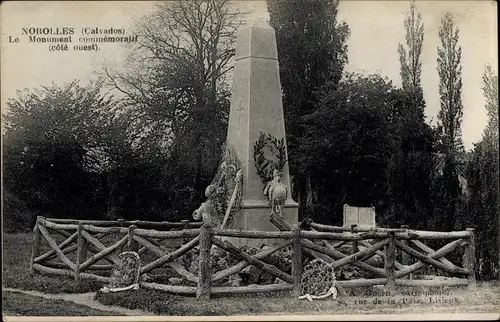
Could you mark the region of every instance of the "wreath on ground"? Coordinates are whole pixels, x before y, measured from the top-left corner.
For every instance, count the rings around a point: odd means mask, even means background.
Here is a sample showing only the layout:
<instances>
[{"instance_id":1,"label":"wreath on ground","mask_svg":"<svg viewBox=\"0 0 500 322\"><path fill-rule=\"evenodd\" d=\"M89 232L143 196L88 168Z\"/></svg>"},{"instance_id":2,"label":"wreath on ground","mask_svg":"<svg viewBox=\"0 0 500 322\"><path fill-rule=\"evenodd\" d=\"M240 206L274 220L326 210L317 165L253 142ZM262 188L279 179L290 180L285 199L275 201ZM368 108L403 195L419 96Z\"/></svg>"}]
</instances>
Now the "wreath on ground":
<instances>
[{"instance_id":1,"label":"wreath on ground","mask_svg":"<svg viewBox=\"0 0 500 322\"><path fill-rule=\"evenodd\" d=\"M277 169L281 173L287 161L286 156L286 151L284 138L278 139L270 134L266 134L261 132L260 136L254 145L253 152L254 163L257 171L257 173L264 183L266 183L272 179L274 169ZM265 147L277 158L277 161L265 157Z\"/></svg>"}]
</instances>

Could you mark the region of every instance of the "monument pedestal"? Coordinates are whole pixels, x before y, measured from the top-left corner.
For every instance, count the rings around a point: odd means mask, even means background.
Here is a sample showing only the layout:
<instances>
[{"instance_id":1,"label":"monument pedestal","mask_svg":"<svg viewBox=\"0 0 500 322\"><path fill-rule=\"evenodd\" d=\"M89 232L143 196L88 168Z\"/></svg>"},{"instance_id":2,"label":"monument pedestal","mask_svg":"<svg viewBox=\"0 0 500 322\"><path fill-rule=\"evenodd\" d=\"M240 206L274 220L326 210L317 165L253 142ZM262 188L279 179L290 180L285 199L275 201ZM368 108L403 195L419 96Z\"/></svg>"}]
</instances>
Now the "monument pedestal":
<instances>
[{"instance_id":1,"label":"monument pedestal","mask_svg":"<svg viewBox=\"0 0 500 322\"><path fill-rule=\"evenodd\" d=\"M271 208L267 202L262 200L244 200L241 212L235 220L232 229L256 231L280 231L270 222ZM252 247L259 247L263 245L272 245L276 243L283 243L284 240L276 239L238 238L228 238L227 240L237 247L247 246ZM283 217L291 226L298 224L298 204L291 199L288 199L285 204L283 211Z\"/></svg>"}]
</instances>

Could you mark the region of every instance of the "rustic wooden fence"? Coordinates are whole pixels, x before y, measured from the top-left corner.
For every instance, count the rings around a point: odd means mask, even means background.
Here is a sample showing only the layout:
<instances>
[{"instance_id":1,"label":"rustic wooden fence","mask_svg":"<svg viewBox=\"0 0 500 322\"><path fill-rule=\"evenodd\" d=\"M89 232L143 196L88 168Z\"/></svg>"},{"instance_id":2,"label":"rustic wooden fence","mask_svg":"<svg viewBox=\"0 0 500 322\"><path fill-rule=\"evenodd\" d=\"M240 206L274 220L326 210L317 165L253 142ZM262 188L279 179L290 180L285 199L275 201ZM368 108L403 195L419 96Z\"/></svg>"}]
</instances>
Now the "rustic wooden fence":
<instances>
[{"instance_id":1,"label":"rustic wooden fence","mask_svg":"<svg viewBox=\"0 0 500 322\"><path fill-rule=\"evenodd\" d=\"M141 275L166 266L172 269L194 286L172 285L161 283L141 282L141 287L181 294L194 294L201 299L209 299L211 294L257 293L281 291L290 291L293 296L299 296L304 257L321 258L337 270L350 266L372 277L335 281L341 295L346 294L344 288L384 285L389 289L399 286L475 286L474 270L475 256L473 229L451 232L418 231L405 228L398 229L343 227L328 226L305 221L299 226L291 226L280 217L272 215L271 220L281 231L246 231L214 228L200 223L161 223L134 221L84 221L38 218L35 228L31 266L32 271L73 277L77 280L92 279L105 283L109 282L109 273L113 264L118 263L117 254L125 250L137 251L141 255L147 251L157 256L148 262L141 262ZM218 281L240 272L251 264L264 272L282 280L277 284L222 287L213 285ZM280 242L252 255L235 246L229 241L229 237L243 238L274 239ZM213 273L210 268L210 254L216 246L238 257L240 261L234 265ZM285 247L291 247L291 273L285 272L264 260ZM409 275L427 266L432 266L454 277L439 280L407 279ZM177 260L198 246L199 271L195 275L182 266ZM465 249L462 268L444 257L459 249ZM428 246L423 241L444 240L448 243L436 250ZM164 246L174 240L182 240L178 248L168 252ZM43 239L51 248L40 255L40 243ZM370 260L376 255L382 260L382 267L377 267ZM61 235L64 239L58 244L53 234ZM412 265L408 260L411 256L416 260ZM104 244L106 235L111 242Z\"/></svg>"},{"instance_id":2,"label":"rustic wooden fence","mask_svg":"<svg viewBox=\"0 0 500 322\"><path fill-rule=\"evenodd\" d=\"M109 276L104 276L95 272L111 273L113 264L119 264L117 254L126 250L136 251L141 255L148 250L161 258L141 267L141 274L146 273L157 267L166 264L188 280L197 281L196 277L183 268L180 264L172 261L198 245L198 236L202 223L175 222L127 221L123 220L111 221L91 221L63 219L57 219L38 217L34 230L34 237L30 267L31 271L74 277L78 281L82 279L92 279L105 283L109 282ZM164 243L170 239L190 239L194 238L176 251L168 254L162 247ZM40 245L42 241L48 243L49 249L41 254ZM58 244L55 237L64 237L63 241ZM103 244L106 240L108 245Z\"/></svg>"}]
</instances>

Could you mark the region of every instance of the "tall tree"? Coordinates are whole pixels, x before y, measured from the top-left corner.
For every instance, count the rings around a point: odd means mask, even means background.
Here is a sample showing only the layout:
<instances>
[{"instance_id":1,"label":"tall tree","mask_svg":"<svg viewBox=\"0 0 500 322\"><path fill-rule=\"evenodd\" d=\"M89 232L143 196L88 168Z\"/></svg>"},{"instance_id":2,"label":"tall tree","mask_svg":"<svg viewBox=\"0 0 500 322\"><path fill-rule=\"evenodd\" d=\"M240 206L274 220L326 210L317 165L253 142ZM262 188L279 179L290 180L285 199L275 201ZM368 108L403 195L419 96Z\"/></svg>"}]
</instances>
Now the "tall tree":
<instances>
[{"instance_id":1,"label":"tall tree","mask_svg":"<svg viewBox=\"0 0 500 322\"><path fill-rule=\"evenodd\" d=\"M421 103L423 97L421 83L422 61L421 63L420 57L422 52L424 36L424 26L422 22L421 14L416 9L415 1L412 0L409 11L407 14L404 22L405 32L406 48L403 44L399 43L398 50L400 60L401 68L400 72L402 80L403 90L411 94L412 96L414 107L423 117L424 111L424 107Z\"/></svg>"},{"instance_id":2,"label":"tall tree","mask_svg":"<svg viewBox=\"0 0 500 322\"><path fill-rule=\"evenodd\" d=\"M462 68L461 63L462 53L462 49L459 43L459 31L451 13L446 13L441 21L441 25L439 29L439 36L441 45L438 49L437 69L439 74L440 82L439 86L440 102L441 108L438 114L438 118L443 125L444 135L444 152L455 157L457 153L462 146L461 127L463 113L462 96Z\"/></svg>"},{"instance_id":3,"label":"tall tree","mask_svg":"<svg viewBox=\"0 0 500 322\"><path fill-rule=\"evenodd\" d=\"M229 108L229 93L227 85L227 79L233 66L234 42L237 30L243 22L245 13L232 7L229 0L196 0L192 1L177 0L157 3L153 12L137 20L133 28L135 34L139 35L139 42L130 44L130 54L126 62L126 71L121 73L105 70L114 87L124 94L126 102L136 111L140 120L139 128L145 133L142 141L152 154L160 153L169 157L163 175L163 180L173 180L167 186L171 193L166 192L172 199L175 192L181 205L177 205L177 209L192 208L200 201L204 188L210 182L220 155L220 149L225 139L226 127Z\"/></svg>"},{"instance_id":4,"label":"tall tree","mask_svg":"<svg viewBox=\"0 0 500 322\"><path fill-rule=\"evenodd\" d=\"M280 63L280 75L283 92L284 113L290 164L290 170L293 181L294 193L300 204L300 215L303 216L310 212L313 202L313 195L318 194L312 190L319 184L312 176L311 168L316 162L309 151L305 149L308 145L307 133L302 125L303 117L314 112L319 107L314 93L322 86L329 82L336 85L340 81L345 65L348 60L346 43L350 33L347 23L337 21L339 0L266 0L270 18L270 25L275 29Z\"/></svg>"},{"instance_id":5,"label":"tall tree","mask_svg":"<svg viewBox=\"0 0 500 322\"><path fill-rule=\"evenodd\" d=\"M454 227L456 216L460 209L460 188L457 173L457 168L459 153L463 152L463 148L461 134L461 126L463 113L462 98L462 71L461 62L462 50L459 44L459 31L451 13L446 13L442 19L438 34L440 39L441 45L437 50L438 51L437 68L440 80L439 89L441 107L438 114L438 118L442 124L443 132L443 144L445 156L445 163L443 176L440 178L438 187L440 198L434 199L439 203L436 208L439 216L444 215L444 228L451 231Z\"/></svg>"},{"instance_id":6,"label":"tall tree","mask_svg":"<svg viewBox=\"0 0 500 322\"><path fill-rule=\"evenodd\" d=\"M420 58L422 51L424 35L422 19L416 8L415 2L411 1L409 10L406 14L404 22L406 45L399 43L398 48L400 63L400 73L402 80L402 90L398 92L397 98L392 106L391 121L393 136L393 150L388 169L388 176L387 193L390 199L389 214L393 222L397 222L415 227L424 225L429 212L431 177L430 165L432 145L432 132L430 128L425 122L424 114L425 104L421 83L421 74L422 64Z\"/></svg>"},{"instance_id":7,"label":"tall tree","mask_svg":"<svg viewBox=\"0 0 500 322\"><path fill-rule=\"evenodd\" d=\"M483 89L483 94L486 100L486 109L488 117L488 122L483 135L484 139L489 141L492 145L492 148L498 150L499 131L498 110L499 97L498 96L498 77L493 70L490 64L487 64L482 78L483 80L482 91Z\"/></svg>"},{"instance_id":8,"label":"tall tree","mask_svg":"<svg viewBox=\"0 0 500 322\"><path fill-rule=\"evenodd\" d=\"M472 224L476 227L477 243L477 274L485 279L500 278L500 235L499 190L499 160L498 137L498 76L488 63L485 69L482 88L486 101L485 107L488 115L488 123L484 130L482 140L476 144L472 153L472 159L468 164L468 177L470 182L471 204L470 209L471 215L468 224Z\"/></svg>"}]
</instances>

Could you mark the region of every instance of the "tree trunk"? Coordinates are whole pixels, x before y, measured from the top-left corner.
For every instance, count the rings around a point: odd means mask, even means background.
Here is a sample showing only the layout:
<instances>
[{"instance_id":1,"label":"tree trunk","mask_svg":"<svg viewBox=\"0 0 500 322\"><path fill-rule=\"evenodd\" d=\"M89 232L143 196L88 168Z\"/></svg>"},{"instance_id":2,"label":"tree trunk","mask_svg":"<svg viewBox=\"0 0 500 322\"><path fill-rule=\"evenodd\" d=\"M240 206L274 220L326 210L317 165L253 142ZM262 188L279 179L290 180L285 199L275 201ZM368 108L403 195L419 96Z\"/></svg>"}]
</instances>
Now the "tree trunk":
<instances>
[{"instance_id":1,"label":"tree trunk","mask_svg":"<svg viewBox=\"0 0 500 322\"><path fill-rule=\"evenodd\" d=\"M195 168L194 181L193 183L195 192L197 197L203 198L203 191L205 187L203 187L202 172L203 174L203 144L200 139L197 143L195 149L196 153L195 157L196 159Z\"/></svg>"},{"instance_id":2,"label":"tree trunk","mask_svg":"<svg viewBox=\"0 0 500 322\"><path fill-rule=\"evenodd\" d=\"M117 193L118 189L117 188L116 171L117 170L113 169L109 171L106 176L107 178L107 188L108 192L107 199L107 215L109 219L114 219L118 218L118 202Z\"/></svg>"},{"instance_id":3,"label":"tree trunk","mask_svg":"<svg viewBox=\"0 0 500 322\"><path fill-rule=\"evenodd\" d=\"M305 184L306 192L306 214L313 216L312 215L313 211L312 207L313 199L313 194L311 182L311 176L309 171L306 175L306 186Z\"/></svg>"}]
</instances>

